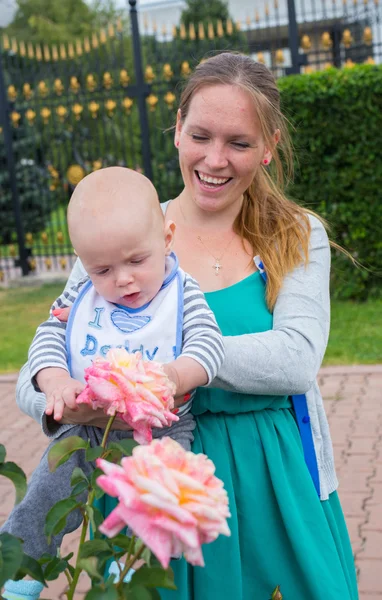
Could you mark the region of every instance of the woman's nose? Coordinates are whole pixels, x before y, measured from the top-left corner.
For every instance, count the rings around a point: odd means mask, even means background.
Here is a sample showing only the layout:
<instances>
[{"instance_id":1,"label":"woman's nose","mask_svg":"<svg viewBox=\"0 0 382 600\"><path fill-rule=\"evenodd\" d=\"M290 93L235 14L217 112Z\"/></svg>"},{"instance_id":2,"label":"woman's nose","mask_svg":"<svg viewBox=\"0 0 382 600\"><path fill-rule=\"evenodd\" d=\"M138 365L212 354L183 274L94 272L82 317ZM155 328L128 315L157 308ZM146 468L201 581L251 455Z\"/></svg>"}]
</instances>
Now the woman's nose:
<instances>
[{"instance_id":1,"label":"woman's nose","mask_svg":"<svg viewBox=\"0 0 382 600\"><path fill-rule=\"evenodd\" d=\"M215 170L225 168L228 164L228 159L226 155L224 146L219 144L212 144L208 147L205 158L205 163L211 170Z\"/></svg>"}]
</instances>

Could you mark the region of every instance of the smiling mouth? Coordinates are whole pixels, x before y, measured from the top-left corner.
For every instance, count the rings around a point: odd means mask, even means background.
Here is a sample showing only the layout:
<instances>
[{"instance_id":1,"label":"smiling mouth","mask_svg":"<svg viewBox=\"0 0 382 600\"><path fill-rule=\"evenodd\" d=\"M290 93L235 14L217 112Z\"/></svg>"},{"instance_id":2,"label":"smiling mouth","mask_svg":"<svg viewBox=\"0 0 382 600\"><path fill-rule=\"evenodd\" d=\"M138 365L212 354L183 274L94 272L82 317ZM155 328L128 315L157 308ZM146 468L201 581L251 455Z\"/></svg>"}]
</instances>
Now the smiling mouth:
<instances>
[{"instance_id":1,"label":"smiling mouth","mask_svg":"<svg viewBox=\"0 0 382 600\"><path fill-rule=\"evenodd\" d=\"M199 180L204 186L209 188L212 189L221 187L226 184L232 180L232 177L221 178L208 176L196 170L195 172Z\"/></svg>"}]
</instances>

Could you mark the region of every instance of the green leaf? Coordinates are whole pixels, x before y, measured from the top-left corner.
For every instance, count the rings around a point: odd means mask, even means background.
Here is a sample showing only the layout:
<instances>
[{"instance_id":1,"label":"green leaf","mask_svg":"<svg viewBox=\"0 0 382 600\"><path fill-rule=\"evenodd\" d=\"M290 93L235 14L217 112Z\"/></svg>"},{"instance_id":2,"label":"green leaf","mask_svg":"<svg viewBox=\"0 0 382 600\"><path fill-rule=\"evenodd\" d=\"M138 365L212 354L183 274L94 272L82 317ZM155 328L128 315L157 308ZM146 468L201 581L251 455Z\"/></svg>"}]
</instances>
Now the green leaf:
<instances>
[{"instance_id":1,"label":"green leaf","mask_svg":"<svg viewBox=\"0 0 382 600\"><path fill-rule=\"evenodd\" d=\"M87 514L94 533L96 533L98 529L99 526L103 523L104 519L104 517L99 509L93 506L86 505L85 504L84 509Z\"/></svg>"},{"instance_id":2,"label":"green leaf","mask_svg":"<svg viewBox=\"0 0 382 600\"><path fill-rule=\"evenodd\" d=\"M74 498L70 497L56 503L47 513L44 531L48 538L59 533L65 526L67 517L70 513L83 505Z\"/></svg>"},{"instance_id":3,"label":"green leaf","mask_svg":"<svg viewBox=\"0 0 382 600\"><path fill-rule=\"evenodd\" d=\"M85 595L85 600L118 600L118 593L115 587L110 587L110 586L106 588L102 586L97 585L92 587L92 589Z\"/></svg>"},{"instance_id":4,"label":"green leaf","mask_svg":"<svg viewBox=\"0 0 382 600\"><path fill-rule=\"evenodd\" d=\"M3 444L0 444L0 463L3 463L5 460L6 454L6 450Z\"/></svg>"},{"instance_id":5,"label":"green leaf","mask_svg":"<svg viewBox=\"0 0 382 600\"><path fill-rule=\"evenodd\" d=\"M91 476L91 485L95 493L95 497L97 500L102 497L105 493L98 485L96 482L96 480L99 476L104 474L102 470L98 468L96 468L93 472Z\"/></svg>"},{"instance_id":6,"label":"green leaf","mask_svg":"<svg viewBox=\"0 0 382 600\"><path fill-rule=\"evenodd\" d=\"M124 439L117 442L110 442L107 447L108 449L112 449L114 448L120 450L123 454L125 456L131 456L134 448L139 445L134 439Z\"/></svg>"},{"instance_id":7,"label":"green leaf","mask_svg":"<svg viewBox=\"0 0 382 600\"><path fill-rule=\"evenodd\" d=\"M84 480L79 482L73 487L71 494L72 497L74 497L82 493L89 488L89 484Z\"/></svg>"},{"instance_id":8,"label":"green leaf","mask_svg":"<svg viewBox=\"0 0 382 600\"><path fill-rule=\"evenodd\" d=\"M104 539L95 539L84 542L80 549L80 558L87 558L92 556L96 556L102 552L110 552L110 556L114 555L113 554L110 542Z\"/></svg>"},{"instance_id":9,"label":"green leaf","mask_svg":"<svg viewBox=\"0 0 382 600\"><path fill-rule=\"evenodd\" d=\"M78 467L75 467L72 474L71 479L71 483L70 481L71 486L74 486L82 481L86 481L88 483L90 482L82 469Z\"/></svg>"},{"instance_id":10,"label":"green leaf","mask_svg":"<svg viewBox=\"0 0 382 600\"><path fill-rule=\"evenodd\" d=\"M44 576L41 566L38 561L24 553L21 565L14 579L18 580L23 578L27 575L31 577L35 580L41 582L46 587Z\"/></svg>"},{"instance_id":11,"label":"green leaf","mask_svg":"<svg viewBox=\"0 0 382 600\"><path fill-rule=\"evenodd\" d=\"M161 568L151 568L144 566L135 572L131 580L132 588L136 585L143 585L149 588L155 588L159 587L163 588L176 590L177 589L174 583L174 577L172 569L165 570Z\"/></svg>"},{"instance_id":12,"label":"green leaf","mask_svg":"<svg viewBox=\"0 0 382 600\"><path fill-rule=\"evenodd\" d=\"M26 493L27 489L27 480L25 474L20 467L13 462L3 462L0 466L0 474L6 477L11 480L15 487L16 491L16 498L15 503L18 504L24 497Z\"/></svg>"},{"instance_id":13,"label":"green leaf","mask_svg":"<svg viewBox=\"0 0 382 600\"><path fill-rule=\"evenodd\" d=\"M62 440L54 445L49 452L48 457L48 461L49 467L51 472L54 472L58 467L66 462L72 454L78 450L85 450L89 447L89 443L78 436L72 436Z\"/></svg>"},{"instance_id":14,"label":"green leaf","mask_svg":"<svg viewBox=\"0 0 382 600\"><path fill-rule=\"evenodd\" d=\"M17 538L7 533L2 533L0 536L0 589L8 579L13 579L22 563L23 557L22 542Z\"/></svg>"},{"instance_id":15,"label":"green leaf","mask_svg":"<svg viewBox=\"0 0 382 600\"><path fill-rule=\"evenodd\" d=\"M110 538L110 543L111 541L112 545L127 551L129 550L131 542L131 538L127 536L122 534L117 534L119 535L112 537L114 538Z\"/></svg>"},{"instance_id":16,"label":"green leaf","mask_svg":"<svg viewBox=\"0 0 382 600\"><path fill-rule=\"evenodd\" d=\"M105 449L100 446L95 446L97 447L91 447L87 448L85 456L87 461L89 462L93 462L103 454L104 450Z\"/></svg>"},{"instance_id":17,"label":"green leaf","mask_svg":"<svg viewBox=\"0 0 382 600\"><path fill-rule=\"evenodd\" d=\"M45 579L48 581L52 581L58 578L58 576L68 568L68 564L66 560L56 557L49 562L45 568L44 573Z\"/></svg>"},{"instance_id":18,"label":"green leaf","mask_svg":"<svg viewBox=\"0 0 382 600\"><path fill-rule=\"evenodd\" d=\"M87 558L83 558L79 560L79 565L81 569L85 570L92 579L96 579L99 581L103 581L103 575L99 572L98 563L98 559L93 556Z\"/></svg>"},{"instance_id":19,"label":"green leaf","mask_svg":"<svg viewBox=\"0 0 382 600\"><path fill-rule=\"evenodd\" d=\"M153 590L147 588L143 586L139 585L132 588L130 587L129 591L128 592L124 597L129 600L151 600L154 598L152 594Z\"/></svg>"}]
</instances>

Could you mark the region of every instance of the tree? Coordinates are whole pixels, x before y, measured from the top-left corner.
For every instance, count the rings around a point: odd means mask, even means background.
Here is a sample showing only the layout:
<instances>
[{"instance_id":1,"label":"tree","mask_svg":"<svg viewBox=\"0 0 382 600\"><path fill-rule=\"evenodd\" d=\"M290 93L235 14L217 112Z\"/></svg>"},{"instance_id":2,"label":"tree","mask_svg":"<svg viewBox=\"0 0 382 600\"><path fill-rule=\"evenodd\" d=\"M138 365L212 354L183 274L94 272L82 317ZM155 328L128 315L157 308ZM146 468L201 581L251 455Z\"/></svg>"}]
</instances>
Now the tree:
<instances>
[{"instance_id":1,"label":"tree","mask_svg":"<svg viewBox=\"0 0 382 600\"><path fill-rule=\"evenodd\" d=\"M17 0L17 11L11 24L4 29L4 33L25 41L39 43L55 43L68 42L91 35L91 33L113 21L122 13L116 9L114 0L96 0L90 5L83 0Z\"/></svg>"}]
</instances>

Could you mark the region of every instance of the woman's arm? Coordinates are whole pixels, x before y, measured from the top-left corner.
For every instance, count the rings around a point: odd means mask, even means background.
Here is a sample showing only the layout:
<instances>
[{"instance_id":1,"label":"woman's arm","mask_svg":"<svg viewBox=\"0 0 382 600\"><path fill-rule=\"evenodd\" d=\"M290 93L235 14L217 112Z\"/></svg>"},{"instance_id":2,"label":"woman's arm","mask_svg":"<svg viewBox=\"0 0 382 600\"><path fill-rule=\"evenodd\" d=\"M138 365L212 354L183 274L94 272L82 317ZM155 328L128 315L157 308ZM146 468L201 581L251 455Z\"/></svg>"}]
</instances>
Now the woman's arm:
<instances>
[{"instance_id":1,"label":"woman's arm","mask_svg":"<svg viewBox=\"0 0 382 600\"><path fill-rule=\"evenodd\" d=\"M330 298L329 294L330 250L327 234L321 222L315 217L310 217L312 229L310 243L309 263L306 268L303 264L286 276L275 306L273 316L273 329L263 333L224 337L226 360L211 386L242 393L268 395L302 394L307 392L312 386L322 362L328 339L330 323Z\"/></svg>"}]
</instances>

